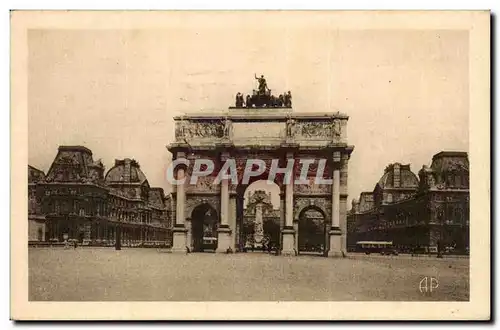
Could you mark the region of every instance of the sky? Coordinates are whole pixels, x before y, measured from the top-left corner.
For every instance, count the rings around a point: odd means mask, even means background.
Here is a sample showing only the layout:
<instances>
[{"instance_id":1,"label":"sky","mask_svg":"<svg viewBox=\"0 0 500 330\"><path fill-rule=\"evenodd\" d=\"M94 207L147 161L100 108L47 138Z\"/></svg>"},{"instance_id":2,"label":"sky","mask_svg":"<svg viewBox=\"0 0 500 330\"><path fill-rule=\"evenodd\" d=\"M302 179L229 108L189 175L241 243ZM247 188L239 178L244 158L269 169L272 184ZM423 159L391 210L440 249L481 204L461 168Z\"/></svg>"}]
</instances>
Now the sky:
<instances>
[{"instance_id":1,"label":"sky","mask_svg":"<svg viewBox=\"0 0 500 330\"><path fill-rule=\"evenodd\" d=\"M236 92L248 93L257 86L253 74L264 75L271 90L293 92L293 112L342 112L348 115L348 142L355 147L349 163L349 201L363 191L372 191L387 164L395 162L409 164L416 174L424 164L429 165L433 155L443 150L468 151L469 99L468 66L468 34L464 30L340 30L318 25L310 27L249 22L245 20L229 28L220 23L213 27L187 23L175 28L112 30L30 30L28 34L28 92L29 164L47 172L59 145L82 145L92 149L94 160L101 159L108 170L116 159L133 158L139 162L151 185L170 189L164 175L171 158L165 146L174 140L173 116L196 111L223 111L233 104ZM277 196L274 192L273 204L277 205Z\"/></svg>"}]
</instances>

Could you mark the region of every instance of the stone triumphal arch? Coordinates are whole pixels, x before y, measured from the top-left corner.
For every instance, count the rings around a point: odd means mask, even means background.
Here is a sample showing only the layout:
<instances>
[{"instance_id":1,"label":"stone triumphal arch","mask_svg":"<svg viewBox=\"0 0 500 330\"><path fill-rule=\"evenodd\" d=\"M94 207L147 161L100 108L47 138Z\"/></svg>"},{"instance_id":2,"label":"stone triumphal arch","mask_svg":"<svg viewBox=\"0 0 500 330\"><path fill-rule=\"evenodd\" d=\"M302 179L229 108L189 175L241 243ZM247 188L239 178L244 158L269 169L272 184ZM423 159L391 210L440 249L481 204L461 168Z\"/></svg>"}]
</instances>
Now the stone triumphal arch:
<instances>
[{"instance_id":1,"label":"stone triumphal arch","mask_svg":"<svg viewBox=\"0 0 500 330\"><path fill-rule=\"evenodd\" d=\"M172 196L175 207L172 251L198 251L200 244L200 232L213 233L216 252L241 251L241 237L240 232L243 219L243 194L247 186L257 180L268 179L273 160L278 163L280 168L286 168L290 160L295 160L291 172L292 179L288 185L284 175L278 173L273 180L280 188L280 234L279 251L284 254L296 254L299 250L301 214L312 208L325 220L325 256L341 256L346 250L346 221L348 162L354 147L347 144L347 116L338 112L334 113L294 112L289 98L287 104L262 101L269 93L260 98L260 104L245 104L243 96L238 93L235 106L219 113L201 112L175 117L175 141L167 146L174 159L187 159L188 163L178 164L172 171L176 179L185 179L184 184L174 185ZM210 159L216 166L212 174L198 178L196 184L191 184L189 180L193 173L193 165L197 159ZM247 183L242 181L247 159L258 159L264 162L265 168L260 174L249 178ZM223 179L217 184L215 179L220 169L230 160L236 163L238 181ZM298 182L301 174L306 174L308 183ZM322 174L321 182L317 180L318 173Z\"/></svg>"}]
</instances>

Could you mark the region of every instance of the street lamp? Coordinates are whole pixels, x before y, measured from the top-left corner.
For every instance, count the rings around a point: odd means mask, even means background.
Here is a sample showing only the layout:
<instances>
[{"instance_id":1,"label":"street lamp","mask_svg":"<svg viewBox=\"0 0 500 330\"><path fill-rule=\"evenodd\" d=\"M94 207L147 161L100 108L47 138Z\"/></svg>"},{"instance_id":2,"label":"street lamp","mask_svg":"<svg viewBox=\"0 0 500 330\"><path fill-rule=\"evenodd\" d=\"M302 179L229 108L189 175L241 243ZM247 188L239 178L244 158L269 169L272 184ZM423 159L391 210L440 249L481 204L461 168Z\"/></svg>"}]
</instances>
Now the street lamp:
<instances>
[{"instance_id":1,"label":"street lamp","mask_svg":"<svg viewBox=\"0 0 500 330\"><path fill-rule=\"evenodd\" d=\"M115 250L121 250L121 226L119 223L116 227L115 238L116 238L115 243Z\"/></svg>"},{"instance_id":2,"label":"street lamp","mask_svg":"<svg viewBox=\"0 0 500 330\"><path fill-rule=\"evenodd\" d=\"M437 258L443 258L442 251L442 242L444 238L444 232L443 234L444 226L444 221L445 215L444 217L445 211L446 209L447 211L447 201L445 200L444 204L444 208L440 210L439 216L440 230L440 238L437 244Z\"/></svg>"}]
</instances>

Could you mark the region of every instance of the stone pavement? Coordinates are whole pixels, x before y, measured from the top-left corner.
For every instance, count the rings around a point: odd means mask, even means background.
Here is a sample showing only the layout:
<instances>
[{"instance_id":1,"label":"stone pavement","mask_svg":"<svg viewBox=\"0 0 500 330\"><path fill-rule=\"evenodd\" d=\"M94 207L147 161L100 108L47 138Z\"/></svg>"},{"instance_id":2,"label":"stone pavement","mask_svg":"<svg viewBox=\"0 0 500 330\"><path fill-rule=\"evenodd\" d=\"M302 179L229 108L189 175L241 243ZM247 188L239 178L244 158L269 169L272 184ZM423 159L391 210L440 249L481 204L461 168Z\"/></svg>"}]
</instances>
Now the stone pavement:
<instances>
[{"instance_id":1,"label":"stone pavement","mask_svg":"<svg viewBox=\"0 0 500 330\"><path fill-rule=\"evenodd\" d=\"M264 301L361 301L406 301L469 300L469 259L441 259L397 257L362 257L338 259L309 256L286 257L255 253L241 254L177 254L165 253L155 249L125 249L118 251L107 248L79 248L75 249L41 248L29 248L29 300L62 301ZM425 276L438 278L439 288L430 293L420 293L418 284Z\"/></svg>"}]
</instances>

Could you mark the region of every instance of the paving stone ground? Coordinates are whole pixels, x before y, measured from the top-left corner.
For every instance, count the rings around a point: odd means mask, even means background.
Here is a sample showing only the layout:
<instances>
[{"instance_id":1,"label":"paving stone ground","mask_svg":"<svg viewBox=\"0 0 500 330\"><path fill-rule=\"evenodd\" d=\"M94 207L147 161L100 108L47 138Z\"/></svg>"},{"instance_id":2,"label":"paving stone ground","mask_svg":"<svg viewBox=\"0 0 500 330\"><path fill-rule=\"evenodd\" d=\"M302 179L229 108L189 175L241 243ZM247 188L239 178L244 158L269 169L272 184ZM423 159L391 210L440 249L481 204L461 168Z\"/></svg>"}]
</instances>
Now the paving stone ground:
<instances>
[{"instance_id":1,"label":"paving stone ground","mask_svg":"<svg viewBox=\"0 0 500 330\"><path fill-rule=\"evenodd\" d=\"M79 248L75 249L51 248L29 248L29 300L56 301L278 301L417 301L465 301L469 300L469 260L465 258L416 258L404 255L387 257L356 255L342 259L336 259L311 256L285 257L259 253L223 254L173 254L153 249L125 249L118 251L108 248ZM425 276L437 278L439 286L433 292L421 293L418 285Z\"/></svg>"}]
</instances>

